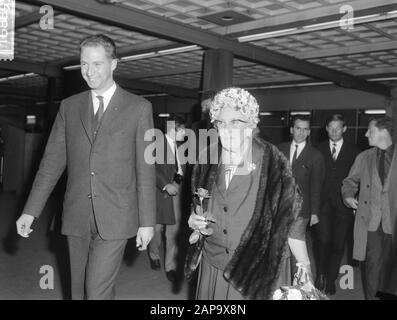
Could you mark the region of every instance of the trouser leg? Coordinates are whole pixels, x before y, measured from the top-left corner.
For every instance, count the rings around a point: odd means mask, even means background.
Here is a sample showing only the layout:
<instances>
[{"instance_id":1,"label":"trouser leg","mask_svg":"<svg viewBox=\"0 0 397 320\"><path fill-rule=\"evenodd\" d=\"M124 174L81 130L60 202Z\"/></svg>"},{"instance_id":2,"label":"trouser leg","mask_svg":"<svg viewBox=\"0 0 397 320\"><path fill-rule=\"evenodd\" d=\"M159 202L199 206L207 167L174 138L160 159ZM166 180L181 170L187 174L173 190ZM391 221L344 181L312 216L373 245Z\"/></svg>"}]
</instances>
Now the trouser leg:
<instances>
[{"instance_id":1,"label":"trouser leg","mask_svg":"<svg viewBox=\"0 0 397 320\"><path fill-rule=\"evenodd\" d=\"M366 300L372 300L376 299L376 295L379 287L380 275L381 270L382 266L382 255L383 251L382 244L382 237L379 231L373 232L368 232L367 243L366 255L365 268L365 274Z\"/></svg>"},{"instance_id":2,"label":"trouser leg","mask_svg":"<svg viewBox=\"0 0 397 320\"><path fill-rule=\"evenodd\" d=\"M335 281L338 277L340 265L343 257L347 240L348 234L352 227L354 220L354 215L346 215L336 214L334 217L333 229L331 234L329 258L328 277L327 277L329 281Z\"/></svg>"},{"instance_id":3,"label":"trouser leg","mask_svg":"<svg viewBox=\"0 0 397 320\"><path fill-rule=\"evenodd\" d=\"M86 273L86 292L88 300L98 299L105 300L114 299L115 295L115 282L122 260L125 247L127 243L127 240L103 240L99 236L91 241Z\"/></svg>"},{"instance_id":4,"label":"trouser leg","mask_svg":"<svg viewBox=\"0 0 397 320\"><path fill-rule=\"evenodd\" d=\"M181 213L181 196L180 192L181 188L179 186L177 195L173 197L173 203L175 219L175 225L167 225L165 233L166 240L165 257L165 271L167 272L171 270L177 270L178 250L178 237L180 229Z\"/></svg>"},{"instance_id":5,"label":"trouser leg","mask_svg":"<svg viewBox=\"0 0 397 320\"><path fill-rule=\"evenodd\" d=\"M86 238L70 236L67 236L69 253L70 262L71 278L71 298L74 300L83 300L85 296L85 277L90 241L89 237Z\"/></svg>"}]
</instances>

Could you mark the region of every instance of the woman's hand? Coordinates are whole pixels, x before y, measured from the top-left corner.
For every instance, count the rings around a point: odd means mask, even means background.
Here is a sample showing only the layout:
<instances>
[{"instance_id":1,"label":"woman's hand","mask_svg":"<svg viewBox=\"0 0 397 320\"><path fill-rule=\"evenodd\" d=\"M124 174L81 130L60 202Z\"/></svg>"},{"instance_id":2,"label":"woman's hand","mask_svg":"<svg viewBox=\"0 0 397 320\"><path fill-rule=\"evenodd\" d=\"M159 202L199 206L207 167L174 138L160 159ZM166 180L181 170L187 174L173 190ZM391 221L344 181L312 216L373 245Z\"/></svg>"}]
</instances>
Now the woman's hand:
<instances>
[{"instance_id":1,"label":"woman's hand","mask_svg":"<svg viewBox=\"0 0 397 320\"><path fill-rule=\"evenodd\" d=\"M198 206L197 205L195 212L192 212L189 218L188 223L189 227L194 230L198 230L204 228L206 228L208 224L207 220L203 214L201 214L201 208Z\"/></svg>"}]
</instances>

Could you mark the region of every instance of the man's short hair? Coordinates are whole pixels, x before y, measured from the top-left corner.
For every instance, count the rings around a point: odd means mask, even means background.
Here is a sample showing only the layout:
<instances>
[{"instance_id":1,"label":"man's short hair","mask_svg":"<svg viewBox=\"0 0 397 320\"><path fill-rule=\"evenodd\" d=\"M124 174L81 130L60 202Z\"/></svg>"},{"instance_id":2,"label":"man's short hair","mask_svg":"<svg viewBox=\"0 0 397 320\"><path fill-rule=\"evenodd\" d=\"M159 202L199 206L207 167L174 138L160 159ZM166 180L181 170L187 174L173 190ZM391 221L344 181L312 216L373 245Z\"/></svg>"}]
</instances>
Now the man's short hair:
<instances>
[{"instance_id":1,"label":"man's short hair","mask_svg":"<svg viewBox=\"0 0 397 320\"><path fill-rule=\"evenodd\" d=\"M378 118L374 118L369 121L371 122L373 121L375 126L379 129L386 129L390 135L392 137L393 137L394 129L395 124L393 119L387 116L383 116L385 117Z\"/></svg>"},{"instance_id":2,"label":"man's short hair","mask_svg":"<svg viewBox=\"0 0 397 320\"><path fill-rule=\"evenodd\" d=\"M330 116L326 119L326 125L327 127L330 123L330 122L334 121L338 121L342 122L342 125L343 127L346 126L346 121L343 115L339 114L334 114Z\"/></svg>"},{"instance_id":3,"label":"man's short hair","mask_svg":"<svg viewBox=\"0 0 397 320\"><path fill-rule=\"evenodd\" d=\"M311 121L310 116L306 115L298 114L296 115L295 115L291 118L290 125L291 128L294 127L297 120L304 121L309 123L309 128L311 124Z\"/></svg>"},{"instance_id":4,"label":"man's short hair","mask_svg":"<svg viewBox=\"0 0 397 320\"><path fill-rule=\"evenodd\" d=\"M97 34L99 35L93 35L86 38L81 41L80 46L80 53L83 47L97 47L102 46L108 56L109 57L113 59L117 59L116 48L116 46L114 42L111 38L107 36L102 34Z\"/></svg>"},{"instance_id":5,"label":"man's short hair","mask_svg":"<svg viewBox=\"0 0 397 320\"><path fill-rule=\"evenodd\" d=\"M173 121L175 122L175 126L177 127L183 125L185 125L186 122L184 118L180 116L172 114L172 115L169 116L171 117L168 117L167 121Z\"/></svg>"}]
</instances>

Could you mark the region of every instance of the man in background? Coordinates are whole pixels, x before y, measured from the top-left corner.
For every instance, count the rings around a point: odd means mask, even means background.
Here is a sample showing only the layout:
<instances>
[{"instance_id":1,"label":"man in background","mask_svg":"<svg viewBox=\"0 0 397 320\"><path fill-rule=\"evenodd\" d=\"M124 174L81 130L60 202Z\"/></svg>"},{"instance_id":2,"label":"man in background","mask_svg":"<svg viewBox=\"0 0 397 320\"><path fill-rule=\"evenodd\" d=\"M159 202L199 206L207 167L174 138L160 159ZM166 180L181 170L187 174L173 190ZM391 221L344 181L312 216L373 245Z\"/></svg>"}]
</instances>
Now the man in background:
<instances>
[{"instance_id":1,"label":"man in background","mask_svg":"<svg viewBox=\"0 0 397 320\"><path fill-rule=\"evenodd\" d=\"M344 252L345 246L348 238L352 237L354 215L352 209L345 206L340 191L343 179L346 178L353 163L357 155L360 151L355 145L346 141L343 136L347 129L345 118L339 114L335 114L326 119L326 129L329 139L320 144L318 148L324 157L325 165L325 178L323 187L323 191L321 211L316 236L317 236L318 252L316 258L317 273L315 285L318 290L325 290L326 294L333 295L336 291L335 282L339 273L339 269Z\"/></svg>"},{"instance_id":2,"label":"man in background","mask_svg":"<svg viewBox=\"0 0 397 320\"><path fill-rule=\"evenodd\" d=\"M353 258L359 261L365 261L365 286L366 299L375 300L378 292L382 292L397 295L397 241L396 237L397 227L397 167L396 146L393 140L393 134L395 125L393 119L386 117L370 120L366 135L371 148L360 153L357 157L351 169L347 178L343 180L342 194L345 204L356 211L354 227L354 237Z\"/></svg>"},{"instance_id":3,"label":"man in background","mask_svg":"<svg viewBox=\"0 0 397 320\"><path fill-rule=\"evenodd\" d=\"M164 148L159 148L165 151L162 163L156 163L156 188L157 210L155 233L154 237L149 246L149 256L151 268L158 271L161 267L160 260L160 248L162 245L163 232L165 239L164 268L166 272L167 279L174 284L177 282L177 268L179 245L177 240L180 229L182 214L182 197L183 183L185 171L185 164L181 163L180 159L184 157L178 153L178 142L183 141L185 133L185 122L183 118L176 116L170 116L167 121L167 131L164 136Z\"/></svg>"}]
</instances>

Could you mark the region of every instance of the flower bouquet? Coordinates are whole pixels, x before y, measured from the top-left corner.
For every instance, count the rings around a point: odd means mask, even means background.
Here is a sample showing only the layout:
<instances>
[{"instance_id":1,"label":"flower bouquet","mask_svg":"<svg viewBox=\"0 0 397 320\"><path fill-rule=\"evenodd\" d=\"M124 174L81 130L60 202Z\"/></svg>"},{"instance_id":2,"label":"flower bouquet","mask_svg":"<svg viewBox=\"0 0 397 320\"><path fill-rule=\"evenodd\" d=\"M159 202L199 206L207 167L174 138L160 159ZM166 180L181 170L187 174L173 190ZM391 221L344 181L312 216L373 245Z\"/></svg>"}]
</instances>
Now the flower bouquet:
<instances>
[{"instance_id":1,"label":"flower bouquet","mask_svg":"<svg viewBox=\"0 0 397 320\"><path fill-rule=\"evenodd\" d=\"M308 273L302 265L298 263L298 270L294 277L293 286L283 286L275 291L273 295L272 300L329 300L329 298L319 290L315 288L311 280L311 272Z\"/></svg>"},{"instance_id":2,"label":"flower bouquet","mask_svg":"<svg viewBox=\"0 0 397 320\"><path fill-rule=\"evenodd\" d=\"M199 198L200 202L200 212L197 214L203 215L207 223L214 223L216 222L212 214L208 213L209 212L204 213L203 210L203 203L204 199L207 199L211 197L209 194L208 190L207 190L203 188L198 188L194 194ZM209 227L207 226L208 227L195 230L193 232L189 238L189 244L193 244L197 242L201 236L209 236L213 233L213 229Z\"/></svg>"},{"instance_id":3,"label":"flower bouquet","mask_svg":"<svg viewBox=\"0 0 397 320\"><path fill-rule=\"evenodd\" d=\"M329 300L329 298L324 294L313 286L310 289L301 284L298 284L293 286L283 286L275 291L273 295L272 300Z\"/></svg>"}]
</instances>

